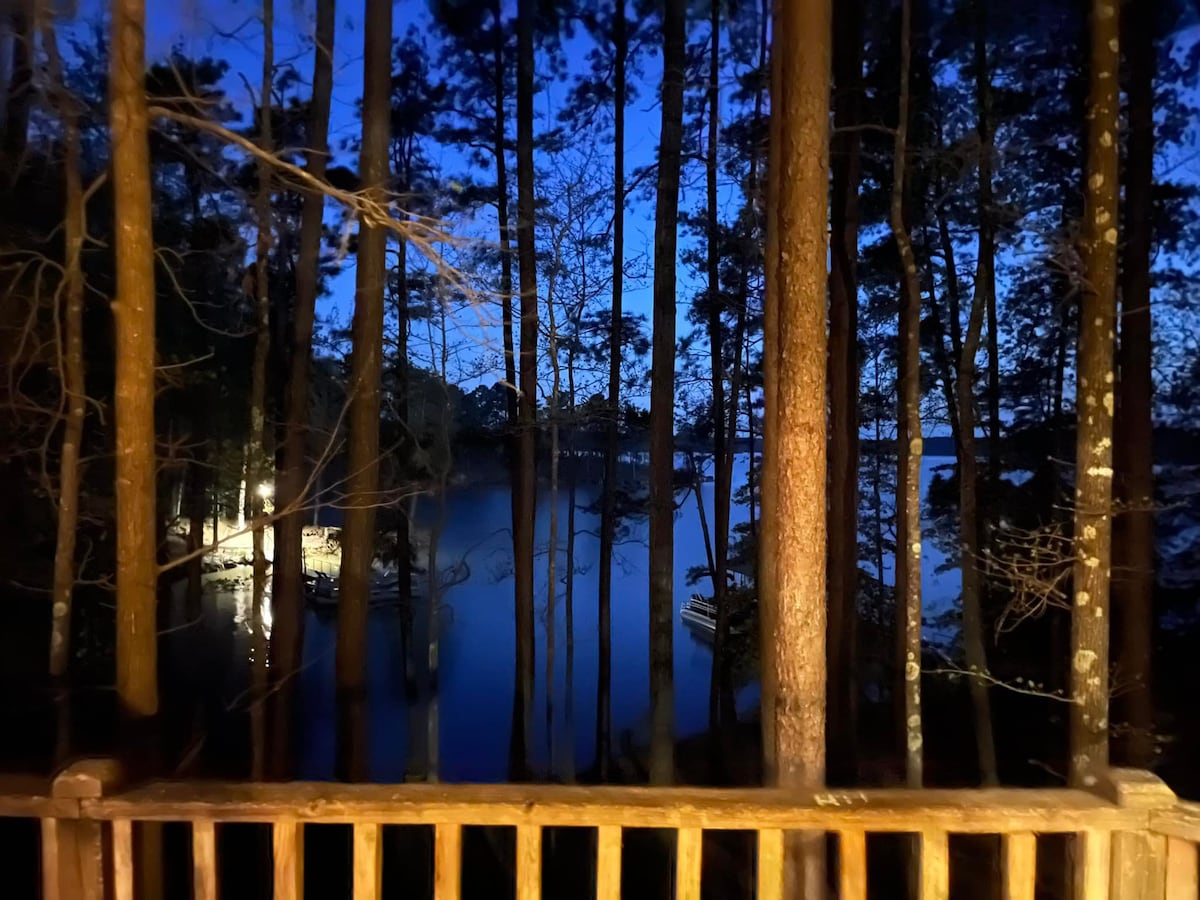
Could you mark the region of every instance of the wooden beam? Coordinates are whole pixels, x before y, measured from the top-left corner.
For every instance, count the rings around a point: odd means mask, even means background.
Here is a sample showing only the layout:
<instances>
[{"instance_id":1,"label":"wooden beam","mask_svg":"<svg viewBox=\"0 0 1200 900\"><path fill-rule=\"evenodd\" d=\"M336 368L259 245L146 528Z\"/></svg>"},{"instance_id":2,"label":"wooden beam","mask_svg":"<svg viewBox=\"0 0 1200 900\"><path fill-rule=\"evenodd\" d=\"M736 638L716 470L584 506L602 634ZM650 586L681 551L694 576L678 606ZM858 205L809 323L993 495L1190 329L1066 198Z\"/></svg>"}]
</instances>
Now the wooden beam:
<instances>
[{"instance_id":1,"label":"wooden beam","mask_svg":"<svg viewBox=\"0 0 1200 900\"><path fill-rule=\"evenodd\" d=\"M1037 843L1035 835L1029 832L1017 832L1003 835L1003 895L1006 900L1035 900Z\"/></svg>"},{"instance_id":2,"label":"wooden beam","mask_svg":"<svg viewBox=\"0 0 1200 900\"><path fill-rule=\"evenodd\" d=\"M676 885L675 896L676 900L700 900L701 873L702 867L702 843L703 833L700 829L686 828L678 830L676 849Z\"/></svg>"},{"instance_id":3,"label":"wooden beam","mask_svg":"<svg viewBox=\"0 0 1200 900\"><path fill-rule=\"evenodd\" d=\"M114 900L134 900L134 881L135 875L133 845L133 821L126 819L111 822L112 836L112 854L113 896Z\"/></svg>"},{"instance_id":4,"label":"wooden beam","mask_svg":"<svg viewBox=\"0 0 1200 900\"><path fill-rule=\"evenodd\" d=\"M784 836L782 831L777 829L763 829L758 831L757 852L757 900L783 900L784 852Z\"/></svg>"},{"instance_id":5,"label":"wooden beam","mask_svg":"<svg viewBox=\"0 0 1200 900\"><path fill-rule=\"evenodd\" d=\"M454 824L449 825L439 824L435 828L435 887L434 892L435 900L461 900L461 826Z\"/></svg>"},{"instance_id":6,"label":"wooden beam","mask_svg":"<svg viewBox=\"0 0 1200 900\"><path fill-rule=\"evenodd\" d=\"M840 831L839 836L839 872L840 900L866 900L867 889L866 837L862 831Z\"/></svg>"},{"instance_id":7,"label":"wooden beam","mask_svg":"<svg viewBox=\"0 0 1200 900\"><path fill-rule=\"evenodd\" d=\"M192 823L193 894L193 900L218 900L218 874L216 858L215 825L211 820L199 820Z\"/></svg>"},{"instance_id":8,"label":"wooden beam","mask_svg":"<svg viewBox=\"0 0 1200 900\"><path fill-rule=\"evenodd\" d=\"M1074 900L1108 900L1110 880L1111 835L1108 831L1087 830L1079 832L1075 837L1074 872Z\"/></svg>"},{"instance_id":9,"label":"wooden beam","mask_svg":"<svg viewBox=\"0 0 1200 900\"><path fill-rule=\"evenodd\" d=\"M541 852L541 827L526 825L517 827L517 869L516 900L540 900L541 894L542 859Z\"/></svg>"},{"instance_id":10,"label":"wooden beam","mask_svg":"<svg viewBox=\"0 0 1200 900\"><path fill-rule=\"evenodd\" d=\"M622 841L622 828L614 826L601 826L597 831L596 886L596 900L620 900L621 889Z\"/></svg>"},{"instance_id":11,"label":"wooden beam","mask_svg":"<svg viewBox=\"0 0 1200 900\"><path fill-rule=\"evenodd\" d=\"M303 900L304 862L303 823L293 819L283 819L273 823L273 852L274 900Z\"/></svg>"},{"instance_id":12,"label":"wooden beam","mask_svg":"<svg viewBox=\"0 0 1200 900\"><path fill-rule=\"evenodd\" d=\"M271 784L158 783L114 796L80 800L82 813L95 819L130 818L167 821L206 818L227 822L269 822L284 819L327 823L444 824L507 826L612 826L658 828L825 830L860 830L868 832L910 832L923 828L954 833L1073 832L1085 829L1144 831L1152 810L1117 806L1089 792L1065 789L906 790L900 789L805 793L769 788L749 789L486 785L386 785L307 783Z\"/></svg>"},{"instance_id":13,"label":"wooden beam","mask_svg":"<svg viewBox=\"0 0 1200 900\"><path fill-rule=\"evenodd\" d=\"M380 900L382 881L382 843L381 838L382 826L375 824L360 824L354 826L353 836L353 900Z\"/></svg>"},{"instance_id":14,"label":"wooden beam","mask_svg":"<svg viewBox=\"0 0 1200 900\"><path fill-rule=\"evenodd\" d=\"M1198 869L1197 848L1196 843L1178 838L1167 838L1166 900L1200 900L1200 869Z\"/></svg>"},{"instance_id":15,"label":"wooden beam","mask_svg":"<svg viewBox=\"0 0 1200 900\"><path fill-rule=\"evenodd\" d=\"M920 895L921 900L949 900L949 866L948 835L943 831L935 831L925 830L920 834L920 882L921 886Z\"/></svg>"}]
</instances>

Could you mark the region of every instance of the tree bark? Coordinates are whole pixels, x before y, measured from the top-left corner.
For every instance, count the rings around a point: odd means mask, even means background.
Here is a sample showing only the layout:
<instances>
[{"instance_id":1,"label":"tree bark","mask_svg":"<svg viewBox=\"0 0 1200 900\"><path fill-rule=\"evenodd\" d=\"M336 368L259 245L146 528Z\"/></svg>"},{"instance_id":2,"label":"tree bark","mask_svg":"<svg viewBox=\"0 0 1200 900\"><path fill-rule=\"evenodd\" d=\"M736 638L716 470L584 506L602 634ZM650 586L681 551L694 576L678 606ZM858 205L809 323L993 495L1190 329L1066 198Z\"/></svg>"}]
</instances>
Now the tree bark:
<instances>
[{"instance_id":1,"label":"tree bark","mask_svg":"<svg viewBox=\"0 0 1200 900\"><path fill-rule=\"evenodd\" d=\"M494 152L496 160L497 195L497 213L501 270L500 295L502 319L502 334L506 381L509 389L506 396L509 427L515 426L518 418L518 398L516 360L514 348L512 301L512 266L511 235L509 219L509 196L506 151L507 143L505 105L508 96L504 76L507 69L504 57L505 43L501 0L493 0L492 10L494 21L493 72L495 93Z\"/></svg>"},{"instance_id":2,"label":"tree bark","mask_svg":"<svg viewBox=\"0 0 1200 900\"><path fill-rule=\"evenodd\" d=\"M920 413L920 282L912 243L904 216L904 191L906 183L910 94L912 0L903 0L900 42L899 110L895 141L890 225L899 253L901 268L900 362L898 453L900 460L897 496L897 604L903 603L903 672L906 781L910 787L920 788L923 778L923 745L920 697L922 600L921 593L921 557L920 472L923 447ZM903 559L903 586L899 578Z\"/></svg>"},{"instance_id":3,"label":"tree bark","mask_svg":"<svg viewBox=\"0 0 1200 900\"><path fill-rule=\"evenodd\" d=\"M709 702L710 729L733 724L734 712L721 706L726 693L721 690L728 664L726 659L730 625L726 591L729 533L730 505L724 500L731 495L726 491L727 419L724 383L725 373L722 314L724 305L720 283L720 241L718 211L718 156L721 4L715 0L710 5L710 40L707 94L708 110L706 164L706 221L707 329L709 342L714 478L713 550L712 569L716 616ZM697 486L697 502L703 509L703 499Z\"/></svg>"},{"instance_id":4,"label":"tree bark","mask_svg":"<svg viewBox=\"0 0 1200 900\"><path fill-rule=\"evenodd\" d=\"M346 502L339 587L336 677L340 705L360 706L366 687L366 628L371 569L376 541L375 526L379 479L379 432L387 229L360 219L352 338ZM392 6L390 0L367 0L365 9L364 84L360 178L364 192L375 202L385 203L388 167ZM365 734L356 728L343 733L353 736L350 746L340 747L338 766L342 777L362 778L365 767Z\"/></svg>"},{"instance_id":5,"label":"tree bark","mask_svg":"<svg viewBox=\"0 0 1200 900\"><path fill-rule=\"evenodd\" d=\"M650 454L649 497L649 572L651 736L650 783L668 785L674 778L674 696L673 673L674 548L674 388L678 201L680 183L685 45L685 6L683 0L666 0L663 16L663 55L662 104L655 221Z\"/></svg>"},{"instance_id":6,"label":"tree bark","mask_svg":"<svg viewBox=\"0 0 1200 900\"><path fill-rule=\"evenodd\" d=\"M778 198L768 226L776 235L768 251L779 254L773 268L777 283L766 296L774 311L770 338L776 345L766 359L773 388L767 395L766 422L770 438L765 458L773 504L764 512L773 570L768 593L759 595L773 629L772 675L763 691L772 691L775 784L793 790L819 789L825 781L827 490L826 395L827 360L826 319L829 128L832 28L830 0L802 0L777 7L779 78L773 82L773 120L777 119L773 171L778 169ZM784 895L817 897L825 891L824 834L812 832L788 835Z\"/></svg>"},{"instance_id":7,"label":"tree bark","mask_svg":"<svg viewBox=\"0 0 1200 900\"><path fill-rule=\"evenodd\" d=\"M521 718L514 715L514 727L521 726L526 754L532 746L532 712L535 657L533 564L536 503L536 431L538 305L536 279L537 265L534 229L535 211L533 149L534 0L520 0L518 7L517 126L517 177L518 183L517 234L520 289L520 393L518 405L518 449L516 488L513 495L514 531L514 562L517 646L516 663ZM528 773L528 760L512 760L519 773Z\"/></svg>"},{"instance_id":8,"label":"tree bark","mask_svg":"<svg viewBox=\"0 0 1200 900\"><path fill-rule=\"evenodd\" d=\"M277 688L272 741L278 776L288 775L287 747L290 743L292 711L290 681L302 662L304 626L302 533L306 518L304 508L309 474L306 453L310 404L311 359L323 224L324 195L318 190L304 193L296 267L296 285L286 401L286 415L282 469L276 481L275 499L277 514L273 568L272 677ZM328 136L332 86L332 59L335 30L335 0L317 0L313 85L307 130L306 171L315 178L323 180L327 166Z\"/></svg>"},{"instance_id":9,"label":"tree bark","mask_svg":"<svg viewBox=\"0 0 1200 900\"><path fill-rule=\"evenodd\" d=\"M81 448L86 412L86 391L82 335L84 299L82 252L86 226L85 203L82 185L79 112L75 99L67 88L53 26L47 25L43 30L43 43L48 59L55 98L63 131L65 207L64 213L63 312L62 317L61 386L66 412L60 449L57 535L53 574L49 674L54 679L63 679L68 673L71 655L71 621L73 590L76 580L75 555L81 473Z\"/></svg>"},{"instance_id":10,"label":"tree bark","mask_svg":"<svg viewBox=\"0 0 1200 900\"><path fill-rule=\"evenodd\" d=\"M1092 787L1108 767L1108 719L1109 601L1111 554L1112 475L1112 418L1114 403L1114 331L1116 310L1118 169L1118 82L1119 32L1116 0L1092 0L1090 30L1090 86L1087 110L1088 128L1083 240L1085 276L1081 291L1077 372L1077 421L1071 682L1071 758L1069 781L1073 786Z\"/></svg>"},{"instance_id":11,"label":"tree bark","mask_svg":"<svg viewBox=\"0 0 1200 900\"><path fill-rule=\"evenodd\" d=\"M546 708L547 781L553 781L555 771L555 750L553 704L555 688L556 613L558 573L559 481L561 451L560 438L561 364L558 354L558 340L555 307L555 277L553 271L548 280L547 293L547 322L548 350L552 373L552 382L549 406L550 456L549 489L548 493L549 511L547 546L547 588L545 626L546 638L546 659L545 664Z\"/></svg>"},{"instance_id":12,"label":"tree bark","mask_svg":"<svg viewBox=\"0 0 1200 900\"><path fill-rule=\"evenodd\" d=\"M117 698L122 713L133 721L157 714L157 618L155 398L155 287L150 165L145 80L145 8L143 0L112 0L109 97L115 229L116 296L112 304L116 340L115 397L115 453L117 548Z\"/></svg>"},{"instance_id":13,"label":"tree bark","mask_svg":"<svg viewBox=\"0 0 1200 900\"><path fill-rule=\"evenodd\" d=\"M1114 523L1120 537L1114 542L1116 577L1115 583L1119 666L1129 685L1122 701L1121 717L1128 731L1122 743L1122 764L1147 769L1154 761L1154 728L1151 683L1151 657L1155 621L1153 603L1155 584L1151 271L1153 192L1155 47L1152 16L1132 14L1127 17L1128 114L1129 130L1125 194L1125 243L1122 264L1122 305L1120 322L1119 373L1114 452L1121 513Z\"/></svg>"},{"instance_id":14,"label":"tree bark","mask_svg":"<svg viewBox=\"0 0 1200 900\"><path fill-rule=\"evenodd\" d=\"M855 780L857 748L857 651L859 395L857 258L859 221L858 193L861 170L861 137L856 128L861 115L863 32L861 0L843 0L834 9L834 124L839 131L833 137L831 160L832 193L830 222L829 339L830 480L828 509L829 549L829 621L828 625L830 752L836 762L835 778L851 783Z\"/></svg>"},{"instance_id":15,"label":"tree bark","mask_svg":"<svg viewBox=\"0 0 1200 900\"><path fill-rule=\"evenodd\" d=\"M269 259L272 242L271 210L272 170L266 159L260 159L258 166L258 189L255 204L257 227L255 278L256 333L251 378L249 446L248 450L252 533L252 606L254 622L255 657L253 661L255 682L265 677L265 643L262 639L262 608L267 578L263 522L265 502L261 486L266 483L267 471L265 439L266 380L270 335ZM273 0L262 0L263 40L262 77L260 88L258 145L266 153L273 152L271 119L274 58L274 23ZM252 778L262 778L265 732L262 726L262 695L252 699L253 753Z\"/></svg>"},{"instance_id":16,"label":"tree bark","mask_svg":"<svg viewBox=\"0 0 1200 900\"><path fill-rule=\"evenodd\" d=\"M968 671L975 673L969 680L980 778L986 787L999 783L988 684L984 676L988 673L980 569L979 479L975 403L976 361L986 312L995 306L995 234L993 222L992 150L993 146L991 89L986 50L986 28L982 0L978 0L974 47L976 84L977 126L980 146L978 200L979 238L975 288L956 378L959 439L960 546L962 579L963 639ZM994 456L989 463L998 464Z\"/></svg>"},{"instance_id":17,"label":"tree bark","mask_svg":"<svg viewBox=\"0 0 1200 900\"><path fill-rule=\"evenodd\" d=\"M615 499L619 445L620 397L620 366L622 350L625 186L624 165L624 128L626 95L627 25L624 6L618 3L613 22L614 72L614 136L613 183L614 199L611 318L610 323L607 409L598 578L598 675L596 741L597 770L601 783L608 779L611 726L611 598L613 545L615 536Z\"/></svg>"}]
</instances>

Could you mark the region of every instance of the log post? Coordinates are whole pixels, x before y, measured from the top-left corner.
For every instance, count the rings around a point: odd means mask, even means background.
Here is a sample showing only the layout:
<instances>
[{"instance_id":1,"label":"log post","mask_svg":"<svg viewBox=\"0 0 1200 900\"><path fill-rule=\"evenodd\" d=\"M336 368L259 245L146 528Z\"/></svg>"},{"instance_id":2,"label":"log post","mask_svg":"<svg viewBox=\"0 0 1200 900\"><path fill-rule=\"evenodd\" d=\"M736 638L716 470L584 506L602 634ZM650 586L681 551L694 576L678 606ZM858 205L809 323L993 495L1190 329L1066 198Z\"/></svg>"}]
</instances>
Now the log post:
<instances>
[{"instance_id":1,"label":"log post","mask_svg":"<svg viewBox=\"0 0 1200 900\"><path fill-rule=\"evenodd\" d=\"M42 850L44 889L43 896L48 900L105 900L105 840L103 823L96 821L77 818L42 820ZM121 783L120 765L113 759L84 759L68 765L54 779L51 790L52 798L64 800L97 799L112 791Z\"/></svg>"},{"instance_id":2,"label":"log post","mask_svg":"<svg viewBox=\"0 0 1200 900\"><path fill-rule=\"evenodd\" d=\"M1146 830L1114 832L1111 847L1111 867L1110 900L1159 900L1165 895L1167 864L1167 837ZM1176 795L1161 779L1146 770L1113 768L1098 786L1101 794L1124 808L1158 811L1170 809L1177 803Z\"/></svg>"}]
</instances>

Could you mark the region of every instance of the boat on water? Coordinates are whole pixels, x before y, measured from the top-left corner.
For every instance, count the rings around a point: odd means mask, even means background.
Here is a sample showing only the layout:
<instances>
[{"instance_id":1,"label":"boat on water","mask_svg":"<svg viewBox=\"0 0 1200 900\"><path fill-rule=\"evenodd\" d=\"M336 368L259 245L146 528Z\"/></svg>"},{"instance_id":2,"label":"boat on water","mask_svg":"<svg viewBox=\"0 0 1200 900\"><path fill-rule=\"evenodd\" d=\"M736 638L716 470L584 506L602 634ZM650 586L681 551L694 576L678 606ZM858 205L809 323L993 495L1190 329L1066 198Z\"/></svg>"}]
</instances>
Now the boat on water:
<instances>
[{"instance_id":1,"label":"boat on water","mask_svg":"<svg viewBox=\"0 0 1200 900\"><path fill-rule=\"evenodd\" d=\"M680 617L684 624L688 626L702 639L713 641L716 631L717 610L713 598L694 592L680 607ZM731 589L748 589L753 584L754 572L753 560L731 560L728 569ZM751 610L745 606L730 613L730 628L732 635L744 634L750 626L748 621Z\"/></svg>"},{"instance_id":2,"label":"boat on water","mask_svg":"<svg viewBox=\"0 0 1200 900\"><path fill-rule=\"evenodd\" d=\"M305 585L304 590L305 601L308 605L317 609L334 609L337 605L339 596L338 579L321 572L307 572L304 578ZM398 593L399 579L395 574L375 577L370 588L368 606L373 607L382 607L399 603Z\"/></svg>"},{"instance_id":3,"label":"boat on water","mask_svg":"<svg viewBox=\"0 0 1200 900\"><path fill-rule=\"evenodd\" d=\"M716 631L717 609L712 599L699 594L692 594L690 598L683 603L680 610L680 619L701 638L710 641L714 639ZM749 626L748 622L749 610L745 608L730 613L730 630L732 635L739 635L745 633Z\"/></svg>"}]
</instances>

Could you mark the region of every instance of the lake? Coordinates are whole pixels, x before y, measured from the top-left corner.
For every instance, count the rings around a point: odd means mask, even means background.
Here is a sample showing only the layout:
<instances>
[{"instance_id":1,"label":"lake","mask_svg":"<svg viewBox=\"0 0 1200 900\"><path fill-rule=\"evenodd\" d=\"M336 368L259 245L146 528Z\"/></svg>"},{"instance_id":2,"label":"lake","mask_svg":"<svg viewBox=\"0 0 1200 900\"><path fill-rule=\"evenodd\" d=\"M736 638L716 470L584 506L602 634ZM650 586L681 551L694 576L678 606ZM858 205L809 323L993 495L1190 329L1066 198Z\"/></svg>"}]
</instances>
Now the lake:
<instances>
[{"instance_id":1,"label":"lake","mask_svg":"<svg viewBox=\"0 0 1200 900\"><path fill-rule=\"evenodd\" d=\"M505 485L452 488L447 498L447 515L440 541L439 568L464 559L471 570L465 582L447 591L439 651L439 778L451 782L498 782L507 780L514 670L515 632L511 568L510 493ZM646 743L649 706L647 521L634 519L614 555L612 598L612 710L614 747L625 730L639 743ZM574 601L574 760L577 771L593 766L598 652L597 636L598 518L585 510L597 500L598 483L580 483L577 494ZM406 769L409 722L397 611L382 608L371 612L367 648L370 776L374 782L402 781ZM303 669L297 676L297 703L301 713L297 766L299 778L321 780L333 778L337 719L334 693L335 619L310 613L307 621ZM253 655L249 586L217 581L206 603L202 675L210 686L219 682L230 706L245 692L247 664ZM699 733L707 728L711 648L682 623L676 611L674 622L675 722L679 738ZM533 772L545 773L547 761L546 692L546 551L550 500L544 484L537 511L538 556L535 562L537 600ZM566 688L566 640L561 579L564 575L568 496L564 486L560 495L558 576L560 581L555 614L556 666L553 691L555 755L560 760L569 743L562 721ZM710 584L687 585L688 568L705 564L706 555L695 500L690 496L677 512L675 531L676 607L694 590L709 592ZM927 545L923 577L928 613L936 613L958 595L958 571L936 572L945 558ZM737 701L740 714L755 709L759 697L756 683L739 688ZM433 502L417 504L416 528L427 528L435 513ZM714 484L702 484L706 513L711 527ZM745 481L748 459L743 455L735 461L734 484ZM922 468L925 485L935 468L949 461L930 457ZM734 505L732 522L745 522L748 510Z\"/></svg>"}]
</instances>

